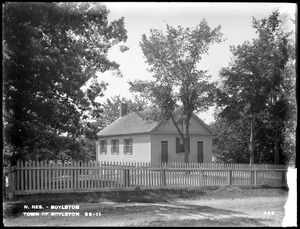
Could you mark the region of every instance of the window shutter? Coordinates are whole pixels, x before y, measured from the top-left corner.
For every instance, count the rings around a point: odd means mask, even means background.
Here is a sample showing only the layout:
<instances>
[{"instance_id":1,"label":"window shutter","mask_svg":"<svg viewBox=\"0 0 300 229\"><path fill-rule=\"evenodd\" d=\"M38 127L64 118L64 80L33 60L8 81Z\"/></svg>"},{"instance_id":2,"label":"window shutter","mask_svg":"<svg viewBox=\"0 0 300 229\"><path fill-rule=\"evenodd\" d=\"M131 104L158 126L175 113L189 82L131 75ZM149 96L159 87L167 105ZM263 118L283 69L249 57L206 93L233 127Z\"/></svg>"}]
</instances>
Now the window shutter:
<instances>
[{"instance_id":1,"label":"window shutter","mask_svg":"<svg viewBox=\"0 0 300 229\"><path fill-rule=\"evenodd\" d=\"M112 139L111 142L111 153L114 154L119 154L119 139Z\"/></svg>"},{"instance_id":2,"label":"window shutter","mask_svg":"<svg viewBox=\"0 0 300 229\"><path fill-rule=\"evenodd\" d=\"M176 153L180 153L180 138L178 137L176 137Z\"/></svg>"},{"instance_id":3,"label":"window shutter","mask_svg":"<svg viewBox=\"0 0 300 229\"><path fill-rule=\"evenodd\" d=\"M114 146L115 148L114 144L114 140L111 140L111 152L113 155L114 151Z\"/></svg>"},{"instance_id":4,"label":"window shutter","mask_svg":"<svg viewBox=\"0 0 300 229\"><path fill-rule=\"evenodd\" d=\"M123 139L123 153L126 154L126 139Z\"/></svg>"}]
</instances>

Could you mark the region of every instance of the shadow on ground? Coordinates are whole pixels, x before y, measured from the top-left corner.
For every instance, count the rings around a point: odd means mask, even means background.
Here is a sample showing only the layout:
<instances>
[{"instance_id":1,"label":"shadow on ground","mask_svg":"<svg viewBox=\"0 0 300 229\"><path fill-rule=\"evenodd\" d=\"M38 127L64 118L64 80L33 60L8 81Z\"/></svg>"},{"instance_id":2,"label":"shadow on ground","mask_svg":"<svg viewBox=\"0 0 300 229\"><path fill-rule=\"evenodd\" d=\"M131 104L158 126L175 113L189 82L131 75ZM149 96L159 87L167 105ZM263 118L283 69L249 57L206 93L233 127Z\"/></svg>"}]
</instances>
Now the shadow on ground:
<instances>
[{"instance_id":1,"label":"shadow on ground","mask_svg":"<svg viewBox=\"0 0 300 229\"><path fill-rule=\"evenodd\" d=\"M18 197L12 201L5 201L3 206L4 212L3 217L9 220L11 218L20 221L24 210L24 205L33 205L38 204L43 206L56 205L75 204L80 206L80 216L83 216L85 212L102 212L101 220L97 219L80 217L77 219L65 222L65 224L80 225L92 223L99 226L99 222L109 226L117 225L124 226L130 225L137 226L183 226L187 225L194 226L200 225L215 226L266 226L260 219L255 219L251 216L240 211L226 210L219 208L214 208L206 204L201 205L201 200L221 199L253 197L258 196L264 197L271 196L286 196L288 192L283 189L261 188L217 187L205 187L205 188L189 190L149 190L127 191L119 191L84 193L56 194L45 194L22 196ZM196 199L200 200L200 204L194 205L177 201L179 199L186 199L191 200ZM57 226L54 218L50 219L43 218L44 220Z\"/></svg>"}]
</instances>

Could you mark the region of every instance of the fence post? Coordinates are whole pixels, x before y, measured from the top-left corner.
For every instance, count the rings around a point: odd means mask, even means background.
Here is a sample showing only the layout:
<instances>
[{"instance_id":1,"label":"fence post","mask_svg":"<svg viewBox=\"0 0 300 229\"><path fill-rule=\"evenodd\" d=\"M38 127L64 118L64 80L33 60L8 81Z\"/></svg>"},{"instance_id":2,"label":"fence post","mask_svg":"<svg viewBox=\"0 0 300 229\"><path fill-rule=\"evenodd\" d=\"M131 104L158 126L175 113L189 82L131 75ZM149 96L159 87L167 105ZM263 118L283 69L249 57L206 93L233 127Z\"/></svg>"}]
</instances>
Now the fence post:
<instances>
[{"instance_id":1,"label":"fence post","mask_svg":"<svg viewBox=\"0 0 300 229\"><path fill-rule=\"evenodd\" d=\"M130 183L130 169L125 167L124 172L124 183L125 187L129 187Z\"/></svg>"},{"instance_id":2,"label":"fence post","mask_svg":"<svg viewBox=\"0 0 300 229\"><path fill-rule=\"evenodd\" d=\"M232 185L232 170L231 169L227 171L229 172L228 176L228 185Z\"/></svg>"},{"instance_id":3,"label":"fence post","mask_svg":"<svg viewBox=\"0 0 300 229\"><path fill-rule=\"evenodd\" d=\"M255 181L255 176L254 171L251 170L250 172L250 184L253 185L254 185ZM249 168L251 169L251 167Z\"/></svg>"},{"instance_id":4,"label":"fence post","mask_svg":"<svg viewBox=\"0 0 300 229\"><path fill-rule=\"evenodd\" d=\"M3 201L6 197L6 191L7 193L6 186L6 172L4 168L2 179L2 188L3 192L2 190L3 196Z\"/></svg>"},{"instance_id":5,"label":"fence post","mask_svg":"<svg viewBox=\"0 0 300 229\"><path fill-rule=\"evenodd\" d=\"M255 170L254 173L254 185L257 185L258 171L259 170Z\"/></svg>"},{"instance_id":6,"label":"fence post","mask_svg":"<svg viewBox=\"0 0 300 229\"><path fill-rule=\"evenodd\" d=\"M72 181L72 185L73 187L71 188L76 189L77 187L76 175L76 171L75 169L77 165L76 161L72 160L71 163L72 168L73 166L72 170L72 174L71 172L72 178L71 177Z\"/></svg>"},{"instance_id":7,"label":"fence post","mask_svg":"<svg viewBox=\"0 0 300 229\"><path fill-rule=\"evenodd\" d=\"M9 171L8 176L8 196L9 200L12 200L14 198L15 184L15 166L12 166Z\"/></svg>"},{"instance_id":8,"label":"fence post","mask_svg":"<svg viewBox=\"0 0 300 229\"><path fill-rule=\"evenodd\" d=\"M164 167L163 169L163 162L161 165L161 182L162 186L166 186L166 171Z\"/></svg>"},{"instance_id":9,"label":"fence post","mask_svg":"<svg viewBox=\"0 0 300 229\"><path fill-rule=\"evenodd\" d=\"M202 186L204 185L204 181L202 180L204 180L202 167L199 171L199 176L200 180L199 185ZM198 167L199 169L200 165L198 162Z\"/></svg>"},{"instance_id":10,"label":"fence post","mask_svg":"<svg viewBox=\"0 0 300 229\"><path fill-rule=\"evenodd\" d=\"M287 186L286 181L286 171L284 170L282 170L282 186L285 186L283 187Z\"/></svg>"}]
</instances>

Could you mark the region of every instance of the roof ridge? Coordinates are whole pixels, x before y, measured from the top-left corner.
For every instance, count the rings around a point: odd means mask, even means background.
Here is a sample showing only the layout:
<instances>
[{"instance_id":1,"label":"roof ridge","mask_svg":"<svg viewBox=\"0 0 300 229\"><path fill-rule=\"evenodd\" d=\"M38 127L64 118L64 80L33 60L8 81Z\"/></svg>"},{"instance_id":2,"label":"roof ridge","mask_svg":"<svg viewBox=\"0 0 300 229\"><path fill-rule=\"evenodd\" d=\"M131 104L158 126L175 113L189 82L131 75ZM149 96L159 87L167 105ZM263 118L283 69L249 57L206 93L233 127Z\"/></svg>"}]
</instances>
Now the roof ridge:
<instances>
[{"instance_id":1,"label":"roof ridge","mask_svg":"<svg viewBox=\"0 0 300 229\"><path fill-rule=\"evenodd\" d=\"M150 133L154 131L163 123L168 120L162 120L158 121L149 119L147 119L141 115L141 113L137 111L133 111L121 117L119 117L114 121L97 133L97 136L103 136L122 135L131 134ZM196 118L207 130L213 134L213 132L204 121L193 112L193 114ZM181 111L183 107L179 107L173 112L173 116L178 115L180 110Z\"/></svg>"},{"instance_id":2,"label":"roof ridge","mask_svg":"<svg viewBox=\"0 0 300 229\"><path fill-rule=\"evenodd\" d=\"M140 133L151 132L158 124L159 123L153 120L147 120L142 117L137 111L133 111L121 117L119 117L114 121L97 133L97 136L111 135L132 134L136 134Z\"/></svg>"}]
</instances>

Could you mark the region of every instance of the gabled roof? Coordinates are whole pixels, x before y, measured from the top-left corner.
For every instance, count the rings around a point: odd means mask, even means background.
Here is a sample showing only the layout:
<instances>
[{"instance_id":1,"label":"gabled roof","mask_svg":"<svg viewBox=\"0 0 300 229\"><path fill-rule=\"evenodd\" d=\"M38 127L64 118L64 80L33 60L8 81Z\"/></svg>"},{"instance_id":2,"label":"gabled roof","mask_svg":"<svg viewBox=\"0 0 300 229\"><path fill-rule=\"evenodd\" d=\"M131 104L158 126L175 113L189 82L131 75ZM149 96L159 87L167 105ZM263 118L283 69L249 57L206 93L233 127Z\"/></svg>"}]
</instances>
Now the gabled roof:
<instances>
[{"instance_id":1,"label":"gabled roof","mask_svg":"<svg viewBox=\"0 0 300 229\"><path fill-rule=\"evenodd\" d=\"M148 120L143 119L138 113L134 112L126 115L117 119L97 134L99 136L105 136L122 135L131 134L146 133L151 132L154 128L158 126L159 122Z\"/></svg>"},{"instance_id":2,"label":"gabled roof","mask_svg":"<svg viewBox=\"0 0 300 229\"><path fill-rule=\"evenodd\" d=\"M207 124L194 113L193 114L193 115L199 122L203 124L203 126L204 126L210 131L213 136L215 134L213 132Z\"/></svg>"},{"instance_id":3,"label":"gabled roof","mask_svg":"<svg viewBox=\"0 0 300 229\"><path fill-rule=\"evenodd\" d=\"M120 117L113 122L98 133L97 136L101 137L102 136L112 136L123 135L134 134L149 133L155 131L155 130L162 122L155 121L149 120L144 119L143 117L136 112L132 112L122 117ZM199 122L207 128L212 135L213 133L211 130L197 115L193 114ZM179 110L178 108L174 113L174 115L178 114Z\"/></svg>"}]
</instances>

